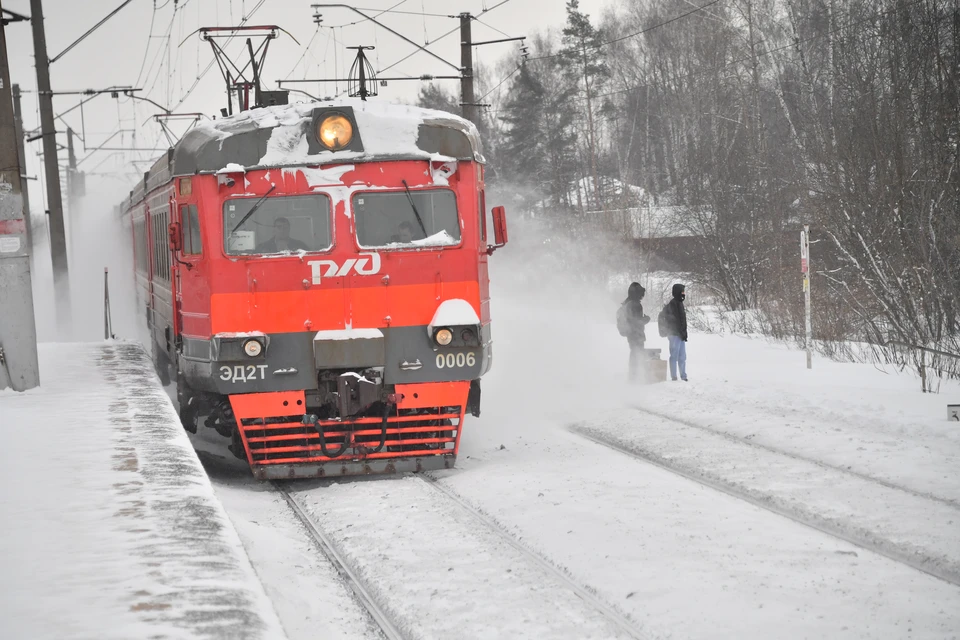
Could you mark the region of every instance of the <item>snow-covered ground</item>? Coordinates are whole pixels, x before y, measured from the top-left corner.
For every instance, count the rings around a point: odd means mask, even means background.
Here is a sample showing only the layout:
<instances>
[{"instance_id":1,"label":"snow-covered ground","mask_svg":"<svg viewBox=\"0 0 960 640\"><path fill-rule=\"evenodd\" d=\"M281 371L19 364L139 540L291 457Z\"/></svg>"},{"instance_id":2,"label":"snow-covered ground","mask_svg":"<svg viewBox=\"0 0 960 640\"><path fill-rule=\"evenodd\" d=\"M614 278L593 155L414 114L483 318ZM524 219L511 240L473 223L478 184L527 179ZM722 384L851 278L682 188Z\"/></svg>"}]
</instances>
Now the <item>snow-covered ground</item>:
<instances>
[{"instance_id":1,"label":"snow-covered ground","mask_svg":"<svg viewBox=\"0 0 960 640\"><path fill-rule=\"evenodd\" d=\"M496 360L483 385L483 416L466 420L457 468L430 476L291 483L286 486L406 638L807 638L958 638L960 630L960 428L946 421L945 403L960 402L960 384L944 383L940 395L922 394L913 375L817 358L808 372L803 353L762 339L692 332L688 348L690 381L639 386L626 383L627 347L613 325L617 302L603 291L569 283L517 244L497 253L491 261ZM361 640L384 637L346 579L272 484L255 481L214 431L203 428L191 440L213 485L210 490L167 403L157 396L149 371L118 346L60 345L44 349L44 388L24 395L0 394L0 426L14 436L3 453L5 486L1 507L6 529L0 538L8 578L1 609L0 637L267 636ZM85 313L88 338L96 338L98 309ZM651 325L647 346L667 348Z\"/></svg>"},{"instance_id":2,"label":"snow-covered ground","mask_svg":"<svg viewBox=\"0 0 960 640\"><path fill-rule=\"evenodd\" d=\"M817 359L809 372L802 353L761 339L693 334L689 346L690 381L636 387L625 382L626 345L612 324L617 302L603 295L546 286L534 291L494 279L495 363L484 383L483 417L467 420L457 469L432 474L449 498L418 477L293 483L290 488L407 638L463 637L576 638L590 637L753 638L955 638L960 632L960 512L958 480L960 433L945 420L945 402L960 395L958 384L944 384L942 395L923 395L911 375ZM249 478L212 430L193 438L263 582L291 638L306 638L319 628L325 637L374 638L379 633L274 490ZM580 435L603 439L642 457L629 456ZM628 622L626 630L611 621L610 610ZM667 346L651 331L647 347ZM275 551L282 538L293 551ZM592 593L596 604L575 594Z\"/></svg>"},{"instance_id":3,"label":"snow-covered ground","mask_svg":"<svg viewBox=\"0 0 960 640\"><path fill-rule=\"evenodd\" d=\"M0 424L4 438L0 459L0 522L0 557L3 561L3 586L0 590L0 637L7 639L130 638L283 638L280 623L197 459L140 346L127 343L94 344L64 343L40 345L41 388L24 393L0 392Z\"/></svg>"},{"instance_id":4,"label":"snow-covered ground","mask_svg":"<svg viewBox=\"0 0 960 640\"><path fill-rule=\"evenodd\" d=\"M467 425L457 470L443 473L444 483L591 586L658 637L953 637L960 632L960 587L928 575L671 472L602 447L568 431L573 424L643 443L655 443L664 459L682 458L693 469L728 473L750 490L773 492L794 504L820 510L823 518L881 534L898 543L955 560L960 556L960 511L952 501L958 490L960 431L945 420L945 402L960 395L958 384L945 385L940 396L924 395L913 377L880 372L871 366L818 361L807 372L803 354L762 340L692 334L688 349L690 383L670 382L644 387L625 384L626 344L611 325L616 302L546 285L539 294L512 290L506 282L494 306L497 362L485 385L485 414ZM758 463L730 449L731 440L675 422L676 434L669 434L670 422L636 409L644 408L785 452L772 465L767 457ZM805 457L845 483L820 483L814 474L792 476ZM647 347L667 347L651 327ZM864 492L860 499L849 491L854 483ZM895 484L922 495L889 488Z\"/></svg>"}]
</instances>

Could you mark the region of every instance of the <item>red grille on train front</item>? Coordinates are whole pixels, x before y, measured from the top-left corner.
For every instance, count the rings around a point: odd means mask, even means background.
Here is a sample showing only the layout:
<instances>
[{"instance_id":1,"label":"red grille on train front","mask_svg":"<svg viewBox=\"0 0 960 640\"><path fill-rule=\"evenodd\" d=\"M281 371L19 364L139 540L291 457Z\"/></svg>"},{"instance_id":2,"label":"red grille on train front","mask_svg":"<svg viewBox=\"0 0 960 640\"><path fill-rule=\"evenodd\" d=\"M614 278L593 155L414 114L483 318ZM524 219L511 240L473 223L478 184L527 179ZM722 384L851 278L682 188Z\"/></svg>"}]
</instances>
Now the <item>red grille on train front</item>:
<instances>
[{"instance_id":1,"label":"red grille on train front","mask_svg":"<svg viewBox=\"0 0 960 640\"><path fill-rule=\"evenodd\" d=\"M427 456L456 455L466 406L406 407L403 401L399 407L391 407L385 423L382 417L366 417L347 420L321 420L313 424L303 424L304 396L302 391L230 396L231 402L248 460L252 469L264 465L325 463L400 458L419 458Z\"/></svg>"}]
</instances>

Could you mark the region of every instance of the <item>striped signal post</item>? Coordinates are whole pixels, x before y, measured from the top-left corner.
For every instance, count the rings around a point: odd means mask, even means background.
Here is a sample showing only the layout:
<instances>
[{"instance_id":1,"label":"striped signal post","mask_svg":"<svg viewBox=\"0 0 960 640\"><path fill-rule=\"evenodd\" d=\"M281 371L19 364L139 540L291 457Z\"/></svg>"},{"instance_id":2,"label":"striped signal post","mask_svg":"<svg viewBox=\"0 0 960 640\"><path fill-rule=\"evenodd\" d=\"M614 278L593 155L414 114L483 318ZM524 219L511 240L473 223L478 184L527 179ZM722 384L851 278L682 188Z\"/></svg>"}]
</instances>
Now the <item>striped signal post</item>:
<instances>
[{"instance_id":1,"label":"striped signal post","mask_svg":"<svg viewBox=\"0 0 960 640\"><path fill-rule=\"evenodd\" d=\"M39 386L39 371L36 334L27 236L21 187L21 172L5 37L6 18L0 17L0 107L0 301L0 390L11 388L16 391L24 391Z\"/></svg>"}]
</instances>

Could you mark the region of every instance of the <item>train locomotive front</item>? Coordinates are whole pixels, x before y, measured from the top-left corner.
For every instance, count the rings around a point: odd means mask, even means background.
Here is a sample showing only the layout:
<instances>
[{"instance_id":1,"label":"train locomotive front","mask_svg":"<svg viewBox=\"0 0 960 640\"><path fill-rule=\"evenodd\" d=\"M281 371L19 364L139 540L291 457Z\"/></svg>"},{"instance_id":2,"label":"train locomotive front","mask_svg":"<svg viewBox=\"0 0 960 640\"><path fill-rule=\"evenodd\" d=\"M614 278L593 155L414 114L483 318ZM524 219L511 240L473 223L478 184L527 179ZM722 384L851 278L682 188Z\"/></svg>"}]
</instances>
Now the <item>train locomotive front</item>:
<instances>
[{"instance_id":1,"label":"train locomotive front","mask_svg":"<svg viewBox=\"0 0 960 640\"><path fill-rule=\"evenodd\" d=\"M492 348L487 261L493 250L507 242L503 208L493 209L489 241L485 209L483 156L475 126L446 113L401 106L352 101L287 105L252 110L193 129L147 173L124 207L132 227L137 279L159 369L175 371L182 422L193 433L200 422L231 439L231 451L247 460L255 476L262 479L388 473L453 467L466 414L480 415L480 378L491 368Z\"/></svg>"}]
</instances>

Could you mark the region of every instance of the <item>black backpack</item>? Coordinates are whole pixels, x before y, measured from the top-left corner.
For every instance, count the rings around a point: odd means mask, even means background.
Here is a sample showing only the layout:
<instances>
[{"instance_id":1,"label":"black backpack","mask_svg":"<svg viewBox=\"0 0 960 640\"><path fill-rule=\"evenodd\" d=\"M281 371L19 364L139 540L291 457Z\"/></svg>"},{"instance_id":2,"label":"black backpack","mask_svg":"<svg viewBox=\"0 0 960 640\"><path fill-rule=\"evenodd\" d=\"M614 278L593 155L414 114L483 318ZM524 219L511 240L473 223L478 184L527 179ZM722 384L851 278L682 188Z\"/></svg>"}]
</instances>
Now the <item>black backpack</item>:
<instances>
[{"instance_id":1,"label":"black backpack","mask_svg":"<svg viewBox=\"0 0 960 640\"><path fill-rule=\"evenodd\" d=\"M672 311L670 309L670 305L669 303L663 307L663 308L658 315L658 329L660 337L668 337L670 334L672 315Z\"/></svg>"},{"instance_id":2,"label":"black backpack","mask_svg":"<svg viewBox=\"0 0 960 640\"><path fill-rule=\"evenodd\" d=\"M626 305L626 302L623 302L617 312L616 321L618 331L621 336L627 337L629 333L629 322L628 313Z\"/></svg>"}]
</instances>

